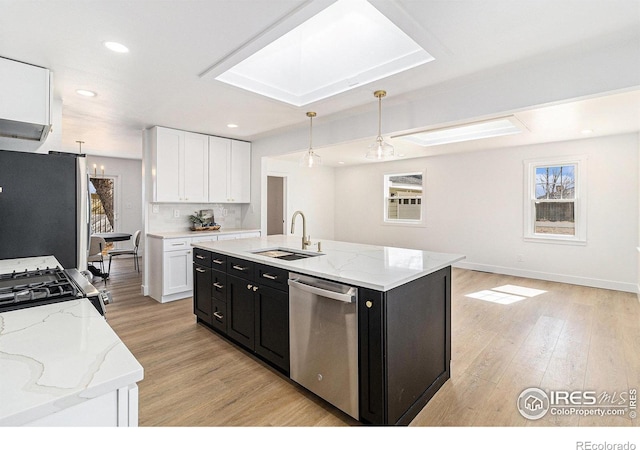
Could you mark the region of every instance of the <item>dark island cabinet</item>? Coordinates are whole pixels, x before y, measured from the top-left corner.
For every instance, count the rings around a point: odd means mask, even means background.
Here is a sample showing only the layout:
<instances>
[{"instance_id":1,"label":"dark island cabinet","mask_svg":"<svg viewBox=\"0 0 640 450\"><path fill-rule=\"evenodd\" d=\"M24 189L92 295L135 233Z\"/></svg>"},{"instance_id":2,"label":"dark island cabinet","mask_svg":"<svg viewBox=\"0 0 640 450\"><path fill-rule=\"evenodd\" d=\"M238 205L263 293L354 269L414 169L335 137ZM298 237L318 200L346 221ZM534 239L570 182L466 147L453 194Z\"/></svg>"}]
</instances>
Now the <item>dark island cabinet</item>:
<instances>
[{"instance_id":1,"label":"dark island cabinet","mask_svg":"<svg viewBox=\"0 0 640 450\"><path fill-rule=\"evenodd\" d=\"M273 363L285 372L289 374L289 303L288 292L261 285L260 284L254 296L255 306L255 352Z\"/></svg>"},{"instance_id":2,"label":"dark island cabinet","mask_svg":"<svg viewBox=\"0 0 640 450\"><path fill-rule=\"evenodd\" d=\"M230 275L227 275L228 284L227 305L228 320L227 321L227 332L228 336L250 350L254 350L254 309L255 311L253 284L249 280Z\"/></svg>"},{"instance_id":3,"label":"dark island cabinet","mask_svg":"<svg viewBox=\"0 0 640 450\"><path fill-rule=\"evenodd\" d=\"M208 262L210 260L209 255L206 255L204 251L197 249L194 252L193 274L194 296L194 313L200 320L209 325L212 325L212 317L213 310L211 290L211 281L212 271Z\"/></svg>"},{"instance_id":4,"label":"dark island cabinet","mask_svg":"<svg viewBox=\"0 0 640 450\"><path fill-rule=\"evenodd\" d=\"M194 254L194 274L201 277L202 287L196 283L194 291L194 311L198 321L205 324L258 356L286 374L289 375L289 328L288 271L203 250L197 248ZM196 267L202 269L203 261L201 252L208 254L205 259L211 268L206 272L196 271ZM209 315L203 312L209 307ZM209 274L206 280L205 272Z\"/></svg>"},{"instance_id":5,"label":"dark island cabinet","mask_svg":"<svg viewBox=\"0 0 640 450\"><path fill-rule=\"evenodd\" d=\"M451 342L451 268L447 267L386 292L360 288L358 302L359 336L359 367L360 417L362 422L379 425L407 425L427 403L450 376Z\"/></svg>"}]
</instances>

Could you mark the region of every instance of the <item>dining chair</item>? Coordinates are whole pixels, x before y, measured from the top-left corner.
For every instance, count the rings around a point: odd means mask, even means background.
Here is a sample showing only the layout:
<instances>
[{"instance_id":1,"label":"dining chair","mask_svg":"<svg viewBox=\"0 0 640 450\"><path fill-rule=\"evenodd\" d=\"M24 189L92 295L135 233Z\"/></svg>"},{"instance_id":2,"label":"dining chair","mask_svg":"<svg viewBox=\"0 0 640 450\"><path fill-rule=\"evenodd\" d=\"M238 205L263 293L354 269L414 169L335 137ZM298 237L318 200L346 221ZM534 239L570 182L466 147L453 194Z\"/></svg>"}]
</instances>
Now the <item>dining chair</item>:
<instances>
[{"instance_id":1,"label":"dining chair","mask_svg":"<svg viewBox=\"0 0 640 450\"><path fill-rule=\"evenodd\" d=\"M133 248L112 250L108 252L109 256L109 274L110 272L111 262L113 257L125 255L133 255L134 259L134 269L140 272L139 259L138 251L140 238L141 234L141 230L137 230L133 236Z\"/></svg>"},{"instance_id":2,"label":"dining chair","mask_svg":"<svg viewBox=\"0 0 640 450\"><path fill-rule=\"evenodd\" d=\"M100 269L104 274L104 261L103 252L106 247L106 242L103 237L92 236L91 235L87 261L90 262L96 262L100 264Z\"/></svg>"}]
</instances>

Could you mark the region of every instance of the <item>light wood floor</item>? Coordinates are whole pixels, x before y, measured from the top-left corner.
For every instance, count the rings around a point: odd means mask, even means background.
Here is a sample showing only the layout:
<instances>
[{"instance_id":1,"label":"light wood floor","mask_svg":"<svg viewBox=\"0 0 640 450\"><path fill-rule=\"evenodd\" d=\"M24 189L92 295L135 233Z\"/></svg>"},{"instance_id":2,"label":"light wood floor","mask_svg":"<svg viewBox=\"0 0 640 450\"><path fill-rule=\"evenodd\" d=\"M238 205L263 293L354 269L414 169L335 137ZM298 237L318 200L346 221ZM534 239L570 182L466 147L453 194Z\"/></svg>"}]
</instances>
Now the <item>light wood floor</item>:
<instances>
[{"instance_id":1,"label":"light wood floor","mask_svg":"<svg viewBox=\"0 0 640 450\"><path fill-rule=\"evenodd\" d=\"M638 418L616 417L547 416L537 421L525 420L516 409L517 396L527 387L557 390L592 390L611 393L640 388L640 305L635 294L454 269L452 304L452 376L414 420L411 426L639 426ZM133 270L132 260L115 258L108 285L115 302L108 306L107 316L109 323L144 367L144 380L139 383L139 422L141 426L339 426L358 425L356 421L302 389L268 366L201 325L196 324L191 299L162 304L140 294L141 277ZM467 294L505 285L514 285L543 290L543 294L507 305L469 298Z\"/></svg>"}]
</instances>

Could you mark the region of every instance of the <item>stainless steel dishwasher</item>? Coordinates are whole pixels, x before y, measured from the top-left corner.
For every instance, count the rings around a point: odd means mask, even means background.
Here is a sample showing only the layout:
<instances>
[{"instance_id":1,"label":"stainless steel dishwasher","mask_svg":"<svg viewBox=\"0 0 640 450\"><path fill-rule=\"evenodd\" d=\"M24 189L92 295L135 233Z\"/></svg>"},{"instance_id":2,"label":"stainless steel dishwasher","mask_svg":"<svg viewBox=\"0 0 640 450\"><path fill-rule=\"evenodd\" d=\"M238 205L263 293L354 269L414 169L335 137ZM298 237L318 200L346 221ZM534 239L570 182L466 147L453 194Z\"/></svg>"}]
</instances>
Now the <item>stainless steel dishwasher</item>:
<instances>
[{"instance_id":1,"label":"stainless steel dishwasher","mask_svg":"<svg viewBox=\"0 0 640 450\"><path fill-rule=\"evenodd\" d=\"M290 378L351 416L359 420L358 389L358 361L357 288L337 283L291 273L289 277L290 333Z\"/></svg>"}]
</instances>

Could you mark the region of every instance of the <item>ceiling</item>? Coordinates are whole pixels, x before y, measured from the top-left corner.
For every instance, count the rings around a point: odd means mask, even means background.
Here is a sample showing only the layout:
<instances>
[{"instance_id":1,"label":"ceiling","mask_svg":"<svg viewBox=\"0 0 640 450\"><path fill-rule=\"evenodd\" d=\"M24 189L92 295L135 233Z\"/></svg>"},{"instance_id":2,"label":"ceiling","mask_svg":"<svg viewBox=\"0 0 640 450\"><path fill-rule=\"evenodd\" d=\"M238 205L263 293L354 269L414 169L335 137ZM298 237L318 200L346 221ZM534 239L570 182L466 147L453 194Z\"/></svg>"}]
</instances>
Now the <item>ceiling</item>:
<instances>
[{"instance_id":1,"label":"ceiling","mask_svg":"<svg viewBox=\"0 0 640 450\"><path fill-rule=\"evenodd\" d=\"M442 83L565 49L636 38L640 29L640 0L567 1L551 0L468 0L452 1L412 0L369 0L375 6L431 54L435 61L305 106L292 106L215 81L215 74L247 54L269 42L333 1L329 0L91 0L0 0L0 56L50 68L54 74L54 97L62 101L62 151L77 151L76 141L84 140L83 151L89 154L125 158L142 158L142 129L158 125L247 140L293 127L308 127L305 111L317 111L319 116L344 115L348 110L378 107L372 92L383 87L391 97ZM637 90L616 95L515 113L528 130L520 135L454 145L458 151L578 138L583 127L604 135L639 130ZM436 154L444 148L405 146L393 137L390 141L408 157ZM340 160L352 165L360 146L368 142L345 143ZM103 47L104 40L124 43L131 52L117 55ZM329 149L319 149L328 164L339 164ZM93 99L78 96L76 89L90 89L98 94ZM239 128L227 129L227 123L237 123Z\"/></svg>"}]
</instances>

